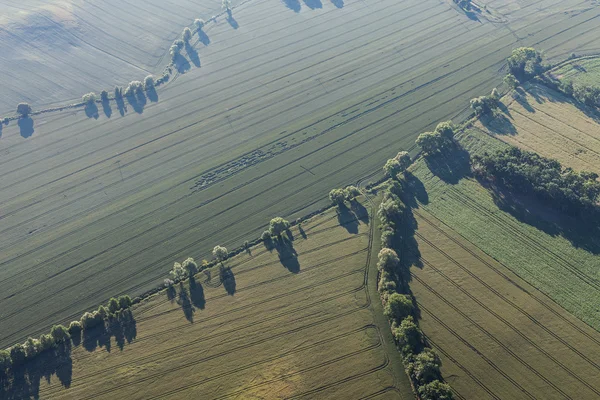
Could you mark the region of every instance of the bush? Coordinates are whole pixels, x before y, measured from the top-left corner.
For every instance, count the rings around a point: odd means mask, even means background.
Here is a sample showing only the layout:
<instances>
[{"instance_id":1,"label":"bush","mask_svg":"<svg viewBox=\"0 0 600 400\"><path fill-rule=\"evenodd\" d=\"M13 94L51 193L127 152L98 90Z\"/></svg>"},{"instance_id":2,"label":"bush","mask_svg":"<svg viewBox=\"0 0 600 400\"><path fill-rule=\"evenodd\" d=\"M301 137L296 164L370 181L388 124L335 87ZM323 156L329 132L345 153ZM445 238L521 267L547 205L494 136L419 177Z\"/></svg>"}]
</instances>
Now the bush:
<instances>
[{"instance_id":1,"label":"bush","mask_svg":"<svg viewBox=\"0 0 600 400\"><path fill-rule=\"evenodd\" d=\"M441 382L439 380L435 380L431 382L421 386L419 386L418 391L421 400L449 400L453 399L453 394L449 385Z\"/></svg>"},{"instance_id":2,"label":"bush","mask_svg":"<svg viewBox=\"0 0 600 400\"><path fill-rule=\"evenodd\" d=\"M17 107L17 113L22 117L27 117L32 111L32 110L31 106L27 103L19 103Z\"/></svg>"},{"instance_id":3,"label":"bush","mask_svg":"<svg viewBox=\"0 0 600 400\"><path fill-rule=\"evenodd\" d=\"M121 99L123 96L123 89L121 87L117 86L116 86L114 91L114 95L115 99Z\"/></svg>"},{"instance_id":4,"label":"bush","mask_svg":"<svg viewBox=\"0 0 600 400\"><path fill-rule=\"evenodd\" d=\"M131 81L125 90L123 94L127 97L134 96L132 95L143 93L143 86L142 82L138 81Z\"/></svg>"},{"instance_id":5,"label":"bush","mask_svg":"<svg viewBox=\"0 0 600 400\"><path fill-rule=\"evenodd\" d=\"M572 96L579 102L586 105L591 107L595 107L600 106L600 87L576 85L572 90Z\"/></svg>"},{"instance_id":6,"label":"bush","mask_svg":"<svg viewBox=\"0 0 600 400\"><path fill-rule=\"evenodd\" d=\"M111 298L108 303L108 311L112 314L113 314L120 309L117 299L113 298Z\"/></svg>"},{"instance_id":7,"label":"bush","mask_svg":"<svg viewBox=\"0 0 600 400\"><path fill-rule=\"evenodd\" d=\"M411 314L413 310L413 304L411 300L408 296L397 293L393 293L388 297L387 302L384 308L384 315L388 317L392 321L398 323Z\"/></svg>"},{"instance_id":8,"label":"bush","mask_svg":"<svg viewBox=\"0 0 600 400\"><path fill-rule=\"evenodd\" d=\"M171 279L177 282L182 280L185 279L186 275L187 275L186 271L179 262L175 262L171 271L170 270L170 275Z\"/></svg>"},{"instance_id":9,"label":"bush","mask_svg":"<svg viewBox=\"0 0 600 400\"><path fill-rule=\"evenodd\" d=\"M103 323L103 319L100 317L97 311L93 311L95 312L88 312L84 313L81 319L81 323L82 327L84 330L91 329Z\"/></svg>"},{"instance_id":10,"label":"bush","mask_svg":"<svg viewBox=\"0 0 600 400\"><path fill-rule=\"evenodd\" d=\"M378 216L383 223L387 225L396 223L401 221L403 214L404 206L400 200L394 195L390 195L380 203L380 206L378 210Z\"/></svg>"},{"instance_id":11,"label":"bush","mask_svg":"<svg viewBox=\"0 0 600 400\"><path fill-rule=\"evenodd\" d=\"M346 197L348 201L352 201L358 196L361 194L360 190L356 187L352 185L350 185L345 188L346 196Z\"/></svg>"}]
</instances>

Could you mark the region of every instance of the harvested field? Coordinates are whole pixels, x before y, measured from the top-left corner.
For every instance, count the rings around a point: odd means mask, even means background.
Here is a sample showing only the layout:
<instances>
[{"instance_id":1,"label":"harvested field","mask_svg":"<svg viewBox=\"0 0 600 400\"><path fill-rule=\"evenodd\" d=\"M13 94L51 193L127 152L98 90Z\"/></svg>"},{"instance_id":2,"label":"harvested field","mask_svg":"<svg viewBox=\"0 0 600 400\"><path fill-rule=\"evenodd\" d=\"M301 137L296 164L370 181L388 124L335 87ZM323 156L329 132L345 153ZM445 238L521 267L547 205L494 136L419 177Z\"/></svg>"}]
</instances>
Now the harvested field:
<instances>
[{"instance_id":1,"label":"harvested field","mask_svg":"<svg viewBox=\"0 0 600 400\"><path fill-rule=\"evenodd\" d=\"M235 8L232 19L221 18L205 32L211 43L195 36L180 73L159 89L156 98L136 99L118 107L114 102L98 112L98 119L86 118L82 109L46 114L3 127L0 143L1 164L0 201L0 345L6 346L46 330L53 323L70 321L113 295L125 293L136 296L160 282L174 261L185 257L206 258L214 245L238 246L258 236L270 218L279 215L292 219L325 205L327 191L381 171L382 162L403 149L411 149L417 134L466 110L469 99L491 90L502 79L504 60L517 45L540 46L551 59L598 42L600 7L583 7L590 2L543 0L521 5L501 24L472 20L449 3L433 1L337 1L275 2L256 0ZM174 38L163 32L165 46ZM93 84L96 92L106 86Z\"/></svg>"},{"instance_id":2,"label":"harvested field","mask_svg":"<svg viewBox=\"0 0 600 400\"><path fill-rule=\"evenodd\" d=\"M542 85L526 85L517 101L510 96L505 96L502 100L504 112L501 117L490 120L486 119L475 124L475 128L488 133L508 144L539 153L540 155L558 160L566 167L570 167L576 170L583 170L592 171L600 174L600 127L598 116L587 114L570 99L557 92Z\"/></svg>"},{"instance_id":3,"label":"harvested field","mask_svg":"<svg viewBox=\"0 0 600 400\"><path fill-rule=\"evenodd\" d=\"M403 371L393 370L397 355L394 345L384 343L389 335L387 323L380 329L370 301L378 301L376 292L372 297L367 290L367 262L371 256L370 226L366 223L368 215L359 213L360 221L351 215L341 217L342 225L334 209L303 223L303 231L293 228L293 247L298 254L297 263L289 257L279 258L276 250L270 253L261 245L226 262L233 274L222 284L216 267L209 276L203 272L197 275L195 285L186 284L192 304L187 308L168 300L164 292L152 297L135 307L137 337L120 351L113 339L110 353L105 347L87 351L81 346L74 349L71 384L66 390L55 377L49 384L42 382L39 394L41 399L106 399L221 398L412 398L411 388ZM377 272L373 264L370 272Z\"/></svg>"},{"instance_id":4,"label":"harvested field","mask_svg":"<svg viewBox=\"0 0 600 400\"><path fill-rule=\"evenodd\" d=\"M502 263L511 271L548 296L571 313L596 329L600 329L600 245L599 227L578 219L561 215L530 199L523 198L514 193L508 195L487 190L475 180L465 175L456 174L451 176L442 174L447 168L421 160L414 165L413 172L423 187L418 194L423 209L441 221L485 253ZM505 144L473 129L460 137L461 143L473 154ZM453 159L448 164L466 162ZM456 167L453 171L466 171Z\"/></svg>"},{"instance_id":5,"label":"harvested field","mask_svg":"<svg viewBox=\"0 0 600 400\"><path fill-rule=\"evenodd\" d=\"M411 289L416 298L421 317L420 325L431 344L439 353L443 361L442 374L460 399L518 399L526 398L563 399L597 399L600 395L600 334L567 312L546 296L513 273L510 269L487 255L448 226L424 210L414 210L418 228L415 236L420 254L420 265L412 268Z\"/></svg>"},{"instance_id":6,"label":"harvested field","mask_svg":"<svg viewBox=\"0 0 600 400\"><path fill-rule=\"evenodd\" d=\"M600 86L600 57L590 57L588 58L575 59L560 65L560 67L551 70L552 75L562 80L574 82L572 83L588 86Z\"/></svg>"}]
</instances>

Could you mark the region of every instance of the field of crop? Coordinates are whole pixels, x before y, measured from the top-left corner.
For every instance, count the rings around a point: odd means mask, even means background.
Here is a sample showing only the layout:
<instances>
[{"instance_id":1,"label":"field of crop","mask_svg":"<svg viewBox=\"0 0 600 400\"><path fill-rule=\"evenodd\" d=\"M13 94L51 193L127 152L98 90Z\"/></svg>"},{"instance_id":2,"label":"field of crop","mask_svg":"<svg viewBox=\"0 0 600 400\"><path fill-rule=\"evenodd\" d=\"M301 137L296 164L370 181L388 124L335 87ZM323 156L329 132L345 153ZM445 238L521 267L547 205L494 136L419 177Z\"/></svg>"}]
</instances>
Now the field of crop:
<instances>
[{"instance_id":1,"label":"field of crop","mask_svg":"<svg viewBox=\"0 0 600 400\"><path fill-rule=\"evenodd\" d=\"M600 395L600 334L567 312L546 296L517 276L506 266L487 255L448 226L424 210L414 210L418 228L416 234L421 266L412 268L411 289L416 298L421 317L420 325L431 344L439 353L443 361L442 374L460 399L525 399L597 399ZM523 252L531 251L528 246L521 244L518 249ZM498 237L497 241L503 241L505 237ZM492 218L488 225L495 225Z\"/></svg>"},{"instance_id":2,"label":"field of crop","mask_svg":"<svg viewBox=\"0 0 600 400\"><path fill-rule=\"evenodd\" d=\"M164 292L150 298L134 308L137 337L120 351L113 340L111 352L102 347L89 352L81 346L74 349L70 388L66 389L54 377L50 383L42 382L39 394L41 399L132 399L195 398L212 399L237 398L254 399L297 398L362 398L367 399L412 398L411 388L398 360L396 351L386 321L380 329L370 302L378 302L377 291L372 296L367 289L367 275L375 273L370 281L376 282L376 268L372 264L369 272L371 233L367 210L357 211L359 219L350 214L339 217L333 209L302 224L302 230L292 229L297 260L288 256L278 257L278 251L268 252L262 244L226 262L233 274L222 285L216 266L210 277L204 272L197 275L195 286L188 285L190 303L169 301Z\"/></svg>"},{"instance_id":3,"label":"field of crop","mask_svg":"<svg viewBox=\"0 0 600 400\"><path fill-rule=\"evenodd\" d=\"M231 19L222 18L205 30L210 42L207 46L194 37L194 48L184 54L189 60L189 70L158 89L158 98L127 105L122 117L113 102L97 119L87 118L82 110L45 114L3 127L0 145L2 175L0 189L0 345L6 346L46 330L52 323L69 321L113 295L127 293L134 296L160 283L174 260L190 256L207 259L210 249L218 243L232 248L258 236L270 218L279 215L292 219L325 204L327 191L381 170L382 162L400 150L411 148L417 134L465 110L469 99L492 89L502 79L504 59L516 45L531 45L544 49L549 58L561 57L583 46L598 45L600 7L583 7L590 2L541 0L522 5L500 25L471 19L448 2L429 1L284 1L252 0L235 9ZM165 47L174 38L162 31Z\"/></svg>"},{"instance_id":4,"label":"field of crop","mask_svg":"<svg viewBox=\"0 0 600 400\"><path fill-rule=\"evenodd\" d=\"M472 178L456 176L450 178L437 172L439 168L431 164L434 173L424 161L418 161L414 167L414 173L423 185L422 208L499 262L573 314L596 329L600 328L600 272L597 268L600 262L600 234L598 226L567 216L562 216L542 205L520 197L514 193L509 196L489 191ZM461 136L461 142L473 153L504 144L474 129Z\"/></svg>"},{"instance_id":5,"label":"field of crop","mask_svg":"<svg viewBox=\"0 0 600 400\"><path fill-rule=\"evenodd\" d=\"M569 99L557 92L544 86L536 85L528 85L517 101L508 95L502 99L504 112L502 117L475 123L475 127L491 134L495 137L507 143L527 150L536 152L543 156L556 159L565 166L578 170L592 171L600 174L600 126L596 117L588 115Z\"/></svg>"},{"instance_id":6,"label":"field of crop","mask_svg":"<svg viewBox=\"0 0 600 400\"><path fill-rule=\"evenodd\" d=\"M600 57L591 57L587 58L577 59L563 64L558 68L556 68L551 71L552 75L561 80L571 81L575 84L579 84L589 86L596 86L600 85Z\"/></svg>"}]
</instances>

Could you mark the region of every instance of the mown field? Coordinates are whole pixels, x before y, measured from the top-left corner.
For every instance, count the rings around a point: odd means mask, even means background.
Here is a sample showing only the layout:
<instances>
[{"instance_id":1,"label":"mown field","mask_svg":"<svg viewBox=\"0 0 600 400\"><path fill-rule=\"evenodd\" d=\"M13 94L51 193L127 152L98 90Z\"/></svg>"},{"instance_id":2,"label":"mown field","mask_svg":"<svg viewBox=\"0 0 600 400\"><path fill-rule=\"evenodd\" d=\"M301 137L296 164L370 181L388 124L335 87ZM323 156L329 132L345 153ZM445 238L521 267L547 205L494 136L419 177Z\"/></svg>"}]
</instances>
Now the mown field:
<instances>
[{"instance_id":1,"label":"mown field","mask_svg":"<svg viewBox=\"0 0 600 400\"><path fill-rule=\"evenodd\" d=\"M501 118L484 119L475 124L476 129L482 130L507 143L527 150L536 152L545 157L556 159L563 165L578 170L585 170L600 173L600 125L597 117L585 112L570 99L555 91L544 86L534 84L526 86L517 100L508 94L501 100L503 104Z\"/></svg>"},{"instance_id":2,"label":"mown field","mask_svg":"<svg viewBox=\"0 0 600 400\"><path fill-rule=\"evenodd\" d=\"M552 75L559 79L573 82L575 84L579 84L589 86L596 86L600 85L600 57L591 57L587 58L578 59L564 63L560 67L556 68L551 71Z\"/></svg>"},{"instance_id":3,"label":"mown field","mask_svg":"<svg viewBox=\"0 0 600 400\"><path fill-rule=\"evenodd\" d=\"M506 14L503 24L472 20L448 3L407 1L284 2L258 0L246 3L233 11L233 20L222 19L205 31L211 43L204 45L194 36L197 58L190 57L189 70L159 89L157 99L129 108L121 117L114 103L96 119L88 119L82 110L35 116L32 129L24 131L15 122L3 127L0 139L1 168L0 195L0 345L6 346L46 330L53 323L70 321L113 295L124 293L134 296L160 283L175 260L189 256L204 259L216 243L234 247L259 235L273 215L293 219L325 204L327 192L381 170L383 161L403 149L411 149L417 134L466 110L469 99L489 91L500 82L505 58L516 45L531 45L544 49L550 59L559 58L582 47L598 46L600 9L583 1L535 1L525 4L509 3L519 10Z\"/></svg>"},{"instance_id":4,"label":"mown field","mask_svg":"<svg viewBox=\"0 0 600 400\"><path fill-rule=\"evenodd\" d=\"M421 317L420 325L432 346L441 356L443 362L442 373L459 399L597 399L600 395L600 334L567 312L538 290L523 280L508 267L490 257L469 241L427 211L421 209L414 212L418 227L415 237L420 255L419 264L411 269L412 281L409 286L416 298ZM527 253L533 249L522 243L516 251ZM488 226L496 232L494 218L489 218ZM569 273L562 272L563 280L569 280ZM496 241L504 241L506 237L497 237Z\"/></svg>"},{"instance_id":5,"label":"mown field","mask_svg":"<svg viewBox=\"0 0 600 400\"><path fill-rule=\"evenodd\" d=\"M349 213L338 217L334 209L303 223L302 230L293 229L293 248L297 253L297 259L278 250L268 251L262 244L225 262L233 273L222 283L216 266L209 274L202 272L196 276L195 285L185 284L189 300L169 300L164 292L149 298L134 308L137 336L120 351L113 339L109 353L106 347L85 350L85 346L76 347L72 353L72 374L69 388L65 388L56 378L41 383L39 394L41 399L103 399L126 398L135 399L192 398L214 399L237 398L252 399L307 398L362 398L366 399L413 398L406 376L391 358L397 356L393 343L386 342L389 332L385 323L379 328L371 303L378 301L377 293L371 294L367 289L368 261L371 257L369 217L365 209L356 211L359 219ZM373 263L370 273L377 272Z\"/></svg>"}]
</instances>

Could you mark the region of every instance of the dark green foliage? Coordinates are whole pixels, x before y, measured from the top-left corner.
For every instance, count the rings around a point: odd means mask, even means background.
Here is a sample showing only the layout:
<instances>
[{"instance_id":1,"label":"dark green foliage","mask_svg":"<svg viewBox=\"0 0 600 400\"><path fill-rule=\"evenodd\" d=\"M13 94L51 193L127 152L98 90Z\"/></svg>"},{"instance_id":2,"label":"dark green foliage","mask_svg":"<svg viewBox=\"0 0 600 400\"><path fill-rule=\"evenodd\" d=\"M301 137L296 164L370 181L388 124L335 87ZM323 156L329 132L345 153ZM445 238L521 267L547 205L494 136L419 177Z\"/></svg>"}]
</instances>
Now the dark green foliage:
<instances>
[{"instance_id":1,"label":"dark green foliage","mask_svg":"<svg viewBox=\"0 0 600 400\"><path fill-rule=\"evenodd\" d=\"M110 313L115 313L120 308L117 299L113 298L111 298L108 303L108 309Z\"/></svg>"},{"instance_id":2,"label":"dark green foliage","mask_svg":"<svg viewBox=\"0 0 600 400\"><path fill-rule=\"evenodd\" d=\"M43 334L40 336L39 343L39 351L40 353L51 349L55 347L56 343L56 342L52 335L50 334Z\"/></svg>"},{"instance_id":3,"label":"dark green foliage","mask_svg":"<svg viewBox=\"0 0 600 400\"><path fill-rule=\"evenodd\" d=\"M384 314L392 321L399 322L411 314L413 310L413 304L411 300L408 296L397 293L393 293L388 297L387 302L384 308Z\"/></svg>"},{"instance_id":4,"label":"dark green foliage","mask_svg":"<svg viewBox=\"0 0 600 400\"><path fill-rule=\"evenodd\" d=\"M600 182L597 181L598 175L591 172L576 172L569 168L564 169L558 161L545 158L535 153L522 150L515 147L511 147L491 154L486 153L482 156L473 156L473 171L479 176L487 178L503 185L519 193L530 194L547 203L563 211L574 214L594 206L600 198Z\"/></svg>"},{"instance_id":5,"label":"dark green foliage","mask_svg":"<svg viewBox=\"0 0 600 400\"><path fill-rule=\"evenodd\" d=\"M441 382L439 380L436 380L421 386L417 389L421 400L449 400L453 399L453 394L449 385Z\"/></svg>"},{"instance_id":6,"label":"dark green foliage","mask_svg":"<svg viewBox=\"0 0 600 400\"><path fill-rule=\"evenodd\" d=\"M421 331L414 322L412 316L407 316L394 331L394 336L402 352L405 356L417 353L421 351L423 347L423 340Z\"/></svg>"},{"instance_id":7,"label":"dark green foliage","mask_svg":"<svg viewBox=\"0 0 600 400\"><path fill-rule=\"evenodd\" d=\"M440 371L441 361L438 355L432 349L426 348L421 353L407 357L405 367L410 377L420 386L441 379L441 375Z\"/></svg>"},{"instance_id":8,"label":"dark green foliage","mask_svg":"<svg viewBox=\"0 0 600 400\"><path fill-rule=\"evenodd\" d=\"M509 89L513 90L517 88L519 84L519 83L515 76L511 74L507 74L504 78L503 81Z\"/></svg>"},{"instance_id":9,"label":"dark green foliage","mask_svg":"<svg viewBox=\"0 0 600 400\"><path fill-rule=\"evenodd\" d=\"M600 106L600 87L592 86L587 86L577 85L572 88L572 96L579 102L591 107L595 107Z\"/></svg>"},{"instance_id":10,"label":"dark green foliage","mask_svg":"<svg viewBox=\"0 0 600 400\"><path fill-rule=\"evenodd\" d=\"M471 108L474 110L477 116L489 115L493 113L493 112L498 106L498 101L495 97L489 96L481 96L471 100L470 103Z\"/></svg>"},{"instance_id":11,"label":"dark green foliage","mask_svg":"<svg viewBox=\"0 0 600 400\"><path fill-rule=\"evenodd\" d=\"M51 328L50 334L56 343L60 343L70 338L69 332L68 332L67 328L62 325L56 325Z\"/></svg>"},{"instance_id":12,"label":"dark green foliage","mask_svg":"<svg viewBox=\"0 0 600 400\"><path fill-rule=\"evenodd\" d=\"M10 352L6 350L0 350L0 377L6 374L7 370L11 368L12 363L11 361Z\"/></svg>"},{"instance_id":13,"label":"dark green foliage","mask_svg":"<svg viewBox=\"0 0 600 400\"><path fill-rule=\"evenodd\" d=\"M23 344L16 344L10 348L10 353L11 361L13 366L18 366L24 364L26 360L26 355Z\"/></svg>"},{"instance_id":14,"label":"dark green foliage","mask_svg":"<svg viewBox=\"0 0 600 400\"><path fill-rule=\"evenodd\" d=\"M517 79L522 80L531 78L541 73L544 69L541 64L542 58L540 54L533 48L520 47L514 50L511 55L507 60L511 72Z\"/></svg>"},{"instance_id":15,"label":"dark green foliage","mask_svg":"<svg viewBox=\"0 0 600 400\"><path fill-rule=\"evenodd\" d=\"M423 133L417 138L416 143L422 150L425 156L436 154L445 150L453 146L454 144L454 126L451 121L446 121L438 124L434 132L429 132Z\"/></svg>"},{"instance_id":16,"label":"dark green foliage","mask_svg":"<svg viewBox=\"0 0 600 400\"><path fill-rule=\"evenodd\" d=\"M118 299L119 306L121 310L131 307L132 303L130 296L126 295L122 295L124 296L120 296Z\"/></svg>"}]
</instances>

